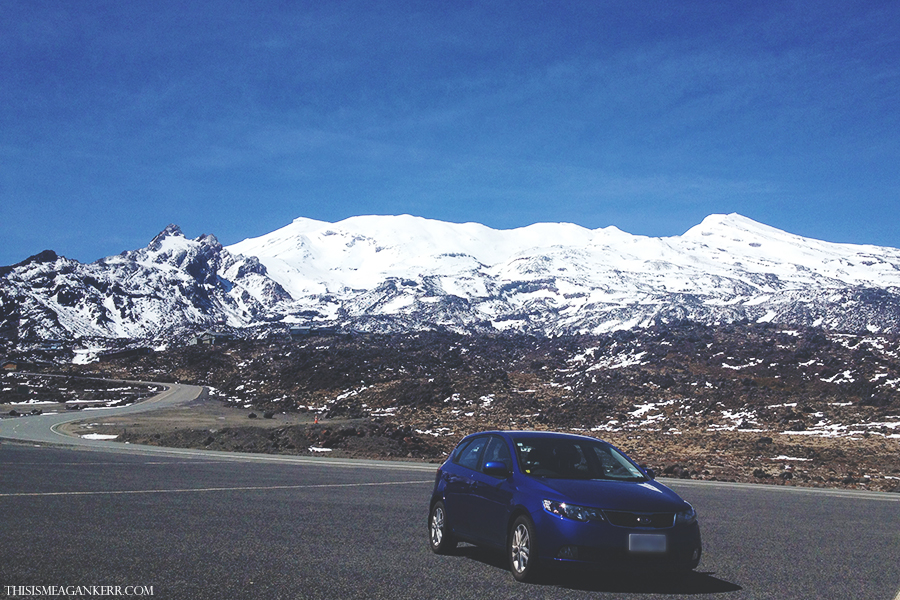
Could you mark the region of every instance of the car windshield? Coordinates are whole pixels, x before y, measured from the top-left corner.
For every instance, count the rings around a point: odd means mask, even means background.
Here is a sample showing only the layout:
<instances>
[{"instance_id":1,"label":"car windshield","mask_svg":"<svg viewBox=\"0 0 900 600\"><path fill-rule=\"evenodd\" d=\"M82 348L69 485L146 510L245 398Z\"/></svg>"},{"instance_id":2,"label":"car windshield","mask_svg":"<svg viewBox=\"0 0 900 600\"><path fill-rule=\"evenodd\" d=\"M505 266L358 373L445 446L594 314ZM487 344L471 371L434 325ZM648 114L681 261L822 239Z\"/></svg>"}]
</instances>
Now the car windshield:
<instances>
[{"instance_id":1,"label":"car windshield","mask_svg":"<svg viewBox=\"0 0 900 600\"><path fill-rule=\"evenodd\" d=\"M536 477L589 480L594 479L629 481L646 481L646 477L627 457L605 442L579 438L551 437L516 437L514 441L520 467L523 473Z\"/></svg>"}]
</instances>

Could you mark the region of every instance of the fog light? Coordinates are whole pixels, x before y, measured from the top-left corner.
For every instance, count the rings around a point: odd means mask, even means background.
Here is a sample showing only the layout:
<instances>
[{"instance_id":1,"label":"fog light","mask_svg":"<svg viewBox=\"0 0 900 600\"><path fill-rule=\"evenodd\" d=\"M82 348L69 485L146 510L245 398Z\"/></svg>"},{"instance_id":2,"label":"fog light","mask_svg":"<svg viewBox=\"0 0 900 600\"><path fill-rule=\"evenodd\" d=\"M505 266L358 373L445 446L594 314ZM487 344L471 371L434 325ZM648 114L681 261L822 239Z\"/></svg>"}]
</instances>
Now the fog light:
<instances>
[{"instance_id":1,"label":"fog light","mask_svg":"<svg viewBox=\"0 0 900 600\"><path fill-rule=\"evenodd\" d=\"M575 546L563 546L558 553L558 558L565 559L574 560L578 558L578 548Z\"/></svg>"}]
</instances>

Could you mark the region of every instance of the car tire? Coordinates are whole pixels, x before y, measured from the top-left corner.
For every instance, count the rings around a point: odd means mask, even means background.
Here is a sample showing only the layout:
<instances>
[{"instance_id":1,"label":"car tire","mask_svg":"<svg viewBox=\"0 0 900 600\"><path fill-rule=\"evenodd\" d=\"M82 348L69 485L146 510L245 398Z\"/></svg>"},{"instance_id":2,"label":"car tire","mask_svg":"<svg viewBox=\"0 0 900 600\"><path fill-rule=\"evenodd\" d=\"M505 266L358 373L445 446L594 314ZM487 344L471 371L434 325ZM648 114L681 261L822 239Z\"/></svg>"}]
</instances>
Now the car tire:
<instances>
[{"instance_id":1,"label":"car tire","mask_svg":"<svg viewBox=\"0 0 900 600\"><path fill-rule=\"evenodd\" d=\"M697 555L696 559L691 560L688 564L681 568L681 572L687 575L691 573L699 566L700 560L702 556L702 547L698 546L697 551Z\"/></svg>"},{"instance_id":2,"label":"car tire","mask_svg":"<svg viewBox=\"0 0 900 600\"><path fill-rule=\"evenodd\" d=\"M433 505L430 511L428 523L429 545L432 551L437 554L447 554L453 551L457 546L457 542L450 532L447 525L446 514L446 510L443 501L437 501Z\"/></svg>"},{"instance_id":3,"label":"car tire","mask_svg":"<svg viewBox=\"0 0 900 600\"><path fill-rule=\"evenodd\" d=\"M507 549L510 570L514 578L520 582L529 582L535 580L537 569L537 558L535 529L531 519L523 514L514 521L509 531Z\"/></svg>"}]
</instances>

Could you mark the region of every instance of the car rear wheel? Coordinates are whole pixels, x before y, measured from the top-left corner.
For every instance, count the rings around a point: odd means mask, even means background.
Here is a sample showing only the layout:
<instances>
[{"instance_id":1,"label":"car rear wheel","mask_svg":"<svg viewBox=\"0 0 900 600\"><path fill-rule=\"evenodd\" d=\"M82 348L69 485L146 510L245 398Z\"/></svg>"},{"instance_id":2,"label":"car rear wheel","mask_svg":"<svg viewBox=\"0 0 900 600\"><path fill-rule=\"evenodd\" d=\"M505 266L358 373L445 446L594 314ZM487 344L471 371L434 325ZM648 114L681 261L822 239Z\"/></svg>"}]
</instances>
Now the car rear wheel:
<instances>
[{"instance_id":1,"label":"car rear wheel","mask_svg":"<svg viewBox=\"0 0 900 600\"><path fill-rule=\"evenodd\" d=\"M523 515L517 518L512 525L508 538L508 553L510 569L515 579L521 582L533 581L537 568L536 542L533 524L529 518Z\"/></svg>"},{"instance_id":2,"label":"car rear wheel","mask_svg":"<svg viewBox=\"0 0 900 600\"><path fill-rule=\"evenodd\" d=\"M440 554L445 554L450 552L456 548L457 543L447 528L445 505L442 501L438 501L432 507L429 518L429 544L433 552Z\"/></svg>"}]
</instances>

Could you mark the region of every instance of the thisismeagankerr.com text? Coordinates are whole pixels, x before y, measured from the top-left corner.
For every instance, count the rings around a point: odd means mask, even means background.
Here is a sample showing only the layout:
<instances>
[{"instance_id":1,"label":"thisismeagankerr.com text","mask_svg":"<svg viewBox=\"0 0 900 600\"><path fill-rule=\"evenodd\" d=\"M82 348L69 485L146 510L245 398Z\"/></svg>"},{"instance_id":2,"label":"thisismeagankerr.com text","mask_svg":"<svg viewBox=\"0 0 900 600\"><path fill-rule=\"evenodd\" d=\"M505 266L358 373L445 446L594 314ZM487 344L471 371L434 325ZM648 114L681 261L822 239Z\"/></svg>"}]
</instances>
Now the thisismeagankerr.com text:
<instances>
[{"instance_id":1,"label":"thisismeagankerr.com text","mask_svg":"<svg viewBox=\"0 0 900 600\"><path fill-rule=\"evenodd\" d=\"M62 586L50 585L46 586L32 585L25 585L21 586L3 586L6 596L15 597L49 596L70 597L77 597L92 596L96 597L111 596L154 596L153 586Z\"/></svg>"}]
</instances>

